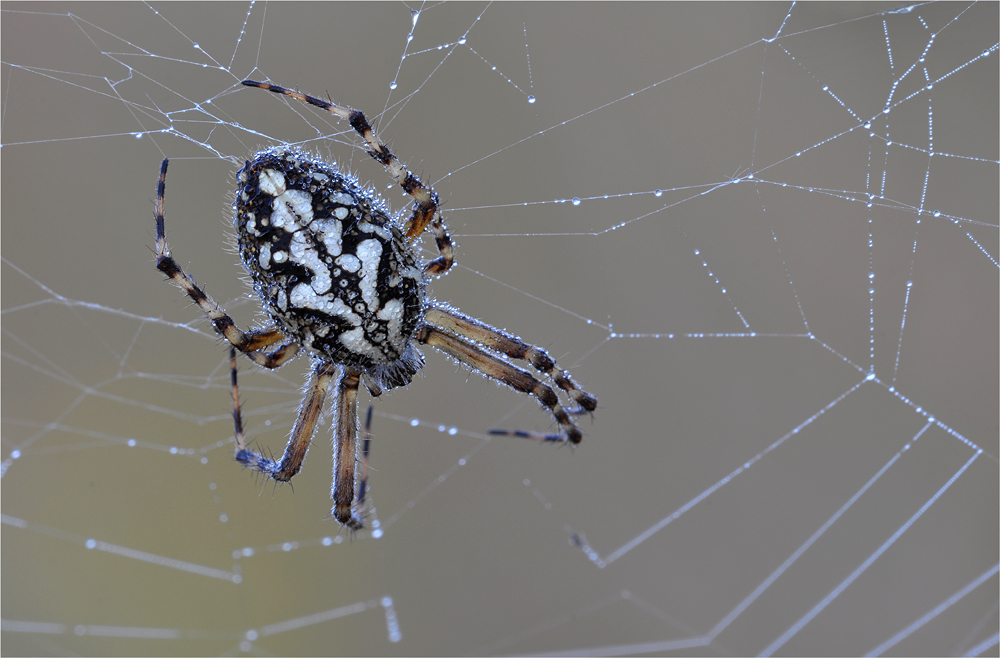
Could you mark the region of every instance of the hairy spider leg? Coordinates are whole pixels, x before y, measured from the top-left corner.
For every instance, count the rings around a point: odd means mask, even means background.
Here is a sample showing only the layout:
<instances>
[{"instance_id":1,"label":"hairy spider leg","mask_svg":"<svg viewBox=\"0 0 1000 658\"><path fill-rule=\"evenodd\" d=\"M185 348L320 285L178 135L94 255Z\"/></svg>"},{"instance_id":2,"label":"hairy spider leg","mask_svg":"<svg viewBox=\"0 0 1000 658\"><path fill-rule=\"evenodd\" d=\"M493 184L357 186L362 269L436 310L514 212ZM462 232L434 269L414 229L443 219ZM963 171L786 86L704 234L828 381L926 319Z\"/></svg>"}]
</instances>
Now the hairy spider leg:
<instances>
[{"instance_id":1,"label":"hairy spider leg","mask_svg":"<svg viewBox=\"0 0 1000 658\"><path fill-rule=\"evenodd\" d=\"M559 402L559 398L550 386L534 377L531 373L480 347L468 340L448 333L441 329L430 325L426 325L417 332L415 339L419 342L435 348L493 379L509 386L515 390L533 395L553 416L560 425L564 433L556 441L577 444L582 440L582 433Z\"/></svg>"},{"instance_id":2,"label":"hairy spider leg","mask_svg":"<svg viewBox=\"0 0 1000 658\"><path fill-rule=\"evenodd\" d=\"M446 305L436 304L427 310L425 320L449 332L512 358L525 361L540 372L548 376L579 405L580 410L566 410L571 413L578 412L593 412L596 408L596 398L579 387L572 379L568 372L557 368L556 363L544 349L525 343L517 337L507 332L491 326Z\"/></svg>"},{"instance_id":3,"label":"hairy spider leg","mask_svg":"<svg viewBox=\"0 0 1000 658\"><path fill-rule=\"evenodd\" d=\"M441 217L439 197L433 190L422 183L417 176L407 169L374 132L365 116L361 111L346 107L306 94L273 84L244 79L243 85L262 89L299 100L329 112L347 121L369 146L368 154L384 166L387 172L414 201L413 212L404 225L404 232L410 243L429 228L434 236L440 256L426 263L424 270L428 275L441 275L453 266L454 260L454 244Z\"/></svg>"},{"instance_id":4,"label":"hairy spider leg","mask_svg":"<svg viewBox=\"0 0 1000 658\"><path fill-rule=\"evenodd\" d=\"M369 405L367 410L364 431L364 439L362 445L362 454L361 473L358 490L357 503L358 509L363 509L366 502L368 471L371 437L371 427L373 412L373 406Z\"/></svg>"},{"instance_id":5,"label":"hairy spider leg","mask_svg":"<svg viewBox=\"0 0 1000 658\"><path fill-rule=\"evenodd\" d=\"M341 367L336 381L334 397L333 480L331 495L334 501L332 512L335 518L342 524L353 530L362 528L364 523L352 511L355 491L355 480L357 453L357 398L360 381L360 371L347 367Z\"/></svg>"},{"instance_id":6,"label":"hairy spider leg","mask_svg":"<svg viewBox=\"0 0 1000 658\"><path fill-rule=\"evenodd\" d=\"M244 332L238 328L230 316L198 286L194 279L181 268L172 257L165 238L164 206L165 182L169 159L163 159L158 181L155 210L156 232L156 267L189 296L207 316L216 332L223 336L230 344L262 367L273 369L279 367L293 358L299 352L299 345L289 339L276 328ZM261 350L285 340L274 352L266 353Z\"/></svg>"},{"instance_id":7,"label":"hairy spider leg","mask_svg":"<svg viewBox=\"0 0 1000 658\"><path fill-rule=\"evenodd\" d=\"M360 375L357 371L317 360L308 387L308 392L303 402L282 458L277 462L247 448L241 414L238 388L236 350L231 346L230 353L233 414L237 447L235 457L237 461L278 481L289 481L300 469L314 434L327 392L332 383L335 387L334 475L334 483L331 496L335 501L333 513L339 522L353 530L363 528L362 520L353 513L357 410L357 393ZM364 459L357 506L363 505L366 488L371 408L369 406L364 449Z\"/></svg>"}]
</instances>

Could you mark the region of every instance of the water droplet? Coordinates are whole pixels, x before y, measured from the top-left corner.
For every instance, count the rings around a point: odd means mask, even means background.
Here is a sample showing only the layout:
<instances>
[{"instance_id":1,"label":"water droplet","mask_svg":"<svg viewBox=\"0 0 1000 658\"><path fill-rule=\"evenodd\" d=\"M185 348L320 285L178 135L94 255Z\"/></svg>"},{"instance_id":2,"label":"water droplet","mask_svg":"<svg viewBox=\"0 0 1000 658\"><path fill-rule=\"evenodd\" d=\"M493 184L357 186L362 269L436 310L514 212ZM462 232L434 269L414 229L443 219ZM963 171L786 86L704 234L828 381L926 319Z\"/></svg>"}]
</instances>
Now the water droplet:
<instances>
[{"instance_id":1,"label":"water droplet","mask_svg":"<svg viewBox=\"0 0 1000 658\"><path fill-rule=\"evenodd\" d=\"M936 211L933 212L933 216L935 217L939 217L941 216L941 212L936 210Z\"/></svg>"},{"instance_id":2,"label":"water droplet","mask_svg":"<svg viewBox=\"0 0 1000 658\"><path fill-rule=\"evenodd\" d=\"M394 81L393 80L390 84L390 89L393 90L397 88L397 83Z\"/></svg>"},{"instance_id":3,"label":"water droplet","mask_svg":"<svg viewBox=\"0 0 1000 658\"><path fill-rule=\"evenodd\" d=\"M868 276L870 278L868 279L873 279L875 276L876 275L872 272L870 272Z\"/></svg>"},{"instance_id":4,"label":"water droplet","mask_svg":"<svg viewBox=\"0 0 1000 658\"><path fill-rule=\"evenodd\" d=\"M458 41L459 44L463 44L463 46L466 42L466 37L462 36Z\"/></svg>"},{"instance_id":5,"label":"water droplet","mask_svg":"<svg viewBox=\"0 0 1000 658\"><path fill-rule=\"evenodd\" d=\"M580 205L581 201L582 200L578 197L574 197L571 202L575 206L576 206Z\"/></svg>"},{"instance_id":6,"label":"water droplet","mask_svg":"<svg viewBox=\"0 0 1000 658\"><path fill-rule=\"evenodd\" d=\"M527 96L527 100L529 104L533 104L536 102L536 98L532 95Z\"/></svg>"},{"instance_id":7,"label":"water droplet","mask_svg":"<svg viewBox=\"0 0 1000 658\"><path fill-rule=\"evenodd\" d=\"M379 538L383 535L383 531L380 529L376 529L372 531L372 535L370 535L374 538Z\"/></svg>"},{"instance_id":8,"label":"water droplet","mask_svg":"<svg viewBox=\"0 0 1000 658\"><path fill-rule=\"evenodd\" d=\"M925 62L925 57L923 56L921 56L918 61L922 63Z\"/></svg>"},{"instance_id":9,"label":"water droplet","mask_svg":"<svg viewBox=\"0 0 1000 658\"><path fill-rule=\"evenodd\" d=\"M989 56L990 52L989 49L984 49L982 52L982 56L985 57Z\"/></svg>"},{"instance_id":10,"label":"water droplet","mask_svg":"<svg viewBox=\"0 0 1000 658\"><path fill-rule=\"evenodd\" d=\"M200 45L196 42L192 44L195 49L200 49Z\"/></svg>"},{"instance_id":11,"label":"water droplet","mask_svg":"<svg viewBox=\"0 0 1000 658\"><path fill-rule=\"evenodd\" d=\"M871 127L871 122L869 121L865 121L863 125L864 128L866 129L870 129Z\"/></svg>"},{"instance_id":12,"label":"water droplet","mask_svg":"<svg viewBox=\"0 0 1000 658\"><path fill-rule=\"evenodd\" d=\"M889 114L891 109L888 105L884 107L883 112L885 114Z\"/></svg>"},{"instance_id":13,"label":"water droplet","mask_svg":"<svg viewBox=\"0 0 1000 658\"><path fill-rule=\"evenodd\" d=\"M872 208L873 206L872 202L870 201L866 204L868 208Z\"/></svg>"},{"instance_id":14,"label":"water droplet","mask_svg":"<svg viewBox=\"0 0 1000 658\"><path fill-rule=\"evenodd\" d=\"M933 83L928 83L926 87L929 90L933 89Z\"/></svg>"},{"instance_id":15,"label":"water droplet","mask_svg":"<svg viewBox=\"0 0 1000 658\"><path fill-rule=\"evenodd\" d=\"M662 190L658 189L654 191L654 196L658 197L662 196Z\"/></svg>"},{"instance_id":16,"label":"water droplet","mask_svg":"<svg viewBox=\"0 0 1000 658\"><path fill-rule=\"evenodd\" d=\"M823 91L828 91L829 89L830 88L826 85L825 84L822 88Z\"/></svg>"},{"instance_id":17,"label":"water droplet","mask_svg":"<svg viewBox=\"0 0 1000 658\"><path fill-rule=\"evenodd\" d=\"M887 140L886 144L887 146L891 146L893 142L891 140Z\"/></svg>"},{"instance_id":18,"label":"water droplet","mask_svg":"<svg viewBox=\"0 0 1000 658\"><path fill-rule=\"evenodd\" d=\"M143 133L139 132L137 132L133 134L136 139L141 139L143 135Z\"/></svg>"}]
</instances>

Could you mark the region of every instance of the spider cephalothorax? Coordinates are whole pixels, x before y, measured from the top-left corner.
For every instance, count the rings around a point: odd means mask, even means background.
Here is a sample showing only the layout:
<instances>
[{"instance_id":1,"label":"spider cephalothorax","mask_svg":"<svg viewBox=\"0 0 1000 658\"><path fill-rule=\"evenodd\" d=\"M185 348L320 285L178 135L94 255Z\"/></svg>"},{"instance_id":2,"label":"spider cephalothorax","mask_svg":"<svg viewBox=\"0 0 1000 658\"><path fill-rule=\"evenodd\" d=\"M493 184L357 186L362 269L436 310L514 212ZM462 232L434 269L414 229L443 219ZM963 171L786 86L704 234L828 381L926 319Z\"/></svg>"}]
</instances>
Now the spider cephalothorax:
<instances>
[{"instance_id":1,"label":"spider cephalothorax","mask_svg":"<svg viewBox=\"0 0 1000 658\"><path fill-rule=\"evenodd\" d=\"M302 467L328 392L333 388L334 418L333 516L352 530L362 527L361 518L353 511L358 447L357 394L362 379L373 396L410 383L424 361L414 344L428 344L495 381L536 397L560 425L560 433L502 432L543 441L577 444L583 436L570 414L594 411L597 398L579 388L545 351L426 296L427 278L444 273L454 264L453 245L442 218L438 196L407 169L378 138L361 112L274 85L247 80L242 83L297 99L345 118L368 145L368 152L414 200L411 214L398 226L374 191L361 187L353 177L293 149L281 147L259 152L237 175L234 223L240 256L272 325L244 332L173 260L165 239L164 200L168 160L162 162L156 199L157 267L199 305L217 331L229 342L237 461L278 481L289 481ZM264 368L275 369L290 361L302 349L312 356L312 374L285 451L277 461L249 449L243 432L236 375L237 350ZM439 256L421 264L413 243L427 230L434 236ZM578 406L566 409L549 381ZM542 378L512 363L513 359L526 361ZM364 478L357 489L365 492Z\"/></svg>"},{"instance_id":2,"label":"spider cephalothorax","mask_svg":"<svg viewBox=\"0 0 1000 658\"><path fill-rule=\"evenodd\" d=\"M410 340L423 316L426 282L415 255L378 197L332 165L317 161L293 149L277 148L259 152L237 175L234 222L240 256L266 311L286 335L294 336L302 347L331 362L359 368L369 389L375 394L409 384L424 360Z\"/></svg>"}]
</instances>

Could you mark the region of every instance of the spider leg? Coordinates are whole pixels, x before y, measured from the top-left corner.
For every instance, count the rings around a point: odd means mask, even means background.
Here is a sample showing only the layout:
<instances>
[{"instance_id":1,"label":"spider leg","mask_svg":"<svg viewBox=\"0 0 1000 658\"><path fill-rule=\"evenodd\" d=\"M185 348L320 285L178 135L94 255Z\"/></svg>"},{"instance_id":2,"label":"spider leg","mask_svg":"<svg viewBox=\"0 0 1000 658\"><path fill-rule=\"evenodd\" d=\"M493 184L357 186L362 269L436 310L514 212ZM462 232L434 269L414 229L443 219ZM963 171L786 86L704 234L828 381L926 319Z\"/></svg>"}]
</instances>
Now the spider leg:
<instances>
[{"instance_id":1,"label":"spider leg","mask_svg":"<svg viewBox=\"0 0 1000 658\"><path fill-rule=\"evenodd\" d=\"M263 368L275 369L280 367L296 356L300 348L298 344L287 339L283 332L277 329L269 329L265 330L252 330L244 334L249 341L244 355ZM264 352L259 350L280 341L286 341L270 352ZM240 346L234 346L237 350Z\"/></svg>"},{"instance_id":2,"label":"spider leg","mask_svg":"<svg viewBox=\"0 0 1000 658\"><path fill-rule=\"evenodd\" d=\"M539 401L553 416L560 425L564 434L556 435L540 435L544 441L570 442L578 445L583 434L560 403L558 397L552 388L535 377L529 372L492 353L483 347L476 344L470 339L453 335L437 327L426 325L415 333L415 339L420 343L430 345L489 377L521 392L534 395ZM539 438L535 434L524 438Z\"/></svg>"},{"instance_id":3,"label":"spider leg","mask_svg":"<svg viewBox=\"0 0 1000 658\"><path fill-rule=\"evenodd\" d=\"M302 402L288 442L281 458L277 462L247 449L244 438L242 444L238 435L237 439L236 461L265 474L277 481L286 482L299 472L316 429L326 396L338 367L330 362L316 360L311 377L307 385L308 390ZM234 391L234 404L239 404L235 388L235 370L233 375ZM238 431L242 435L242 423L239 421Z\"/></svg>"},{"instance_id":4,"label":"spider leg","mask_svg":"<svg viewBox=\"0 0 1000 658\"><path fill-rule=\"evenodd\" d=\"M231 375L231 387L233 402L234 433L236 441L236 455L247 448L242 420L241 407L239 400L239 393L237 376L238 370L236 356L236 349L231 346L230 351Z\"/></svg>"},{"instance_id":5,"label":"spider leg","mask_svg":"<svg viewBox=\"0 0 1000 658\"><path fill-rule=\"evenodd\" d=\"M210 320L215 330L227 340L231 345L260 365L267 368L278 368L297 354L299 347L295 342L287 341L284 334L277 329L255 330L245 333L238 328L230 316L198 286L194 279L181 268L172 257L165 238L164 209L165 181L169 159L163 159L158 182L155 210L156 232L156 267L187 294L202 310ZM271 353L258 351L281 341L286 341Z\"/></svg>"},{"instance_id":6,"label":"spider leg","mask_svg":"<svg viewBox=\"0 0 1000 658\"><path fill-rule=\"evenodd\" d=\"M231 387L233 402L234 433L236 441L236 459L246 464L250 457L240 458L240 453L247 450L247 445L243 425L238 383L238 366L236 358L237 351L235 347L231 345L230 350L231 374ZM278 338L283 338L282 334L276 330L272 332L277 334ZM273 356L268 353L263 356ZM258 467L257 470L263 470Z\"/></svg>"},{"instance_id":7,"label":"spider leg","mask_svg":"<svg viewBox=\"0 0 1000 658\"><path fill-rule=\"evenodd\" d=\"M552 378L556 385L565 392L580 408L580 412L594 412L597 402L596 397L582 390L572 379L567 371L558 369L556 363L544 349L525 343L515 336L480 321L444 305L435 305L428 310L425 317L427 321L453 334L470 340L512 358L526 361L537 370ZM567 410L571 413L577 410Z\"/></svg>"},{"instance_id":8,"label":"spider leg","mask_svg":"<svg viewBox=\"0 0 1000 658\"><path fill-rule=\"evenodd\" d=\"M371 437L370 431L372 419L373 407L369 405L366 415L366 419L364 431L364 439L362 445L362 450L361 473L358 489L357 504L358 509L363 509L366 501L369 455L370 451Z\"/></svg>"},{"instance_id":9,"label":"spider leg","mask_svg":"<svg viewBox=\"0 0 1000 658\"><path fill-rule=\"evenodd\" d=\"M331 496L335 502L333 513L339 522L353 530L360 529L364 524L353 512L357 440L357 396L360 379L360 372L350 368L341 368L328 362L317 362L292 432L282 458L277 462L248 449L242 422L237 380L236 348L231 346L230 351L233 412L236 441L235 460L278 481L289 481L300 470L315 431L327 392L331 385L335 385L334 475ZM362 472L358 500L359 507L364 501L367 481L367 470L370 436L366 431ZM371 412L369 407L367 428L370 424Z\"/></svg>"},{"instance_id":10,"label":"spider leg","mask_svg":"<svg viewBox=\"0 0 1000 658\"><path fill-rule=\"evenodd\" d=\"M358 431L357 420L357 398L360 381L360 371L349 367L343 367L335 383L334 404L335 413L333 447L333 482L331 497L334 501L332 512L336 519L342 524L353 530L363 527L361 519L353 513L352 507L354 502Z\"/></svg>"},{"instance_id":11,"label":"spider leg","mask_svg":"<svg viewBox=\"0 0 1000 658\"><path fill-rule=\"evenodd\" d=\"M296 99L327 111L347 121L369 146L368 154L384 166L387 172L414 201L413 212L404 224L404 233L411 242L417 238L429 227L434 236L440 256L426 264L424 269L427 274L440 275L450 269L454 261L454 245L448 233L440 212L439 196L403 165L374 132L364 114L357 110L273 84L244 79L242 85L259 88Z\"/></svg>"},{"instance_id":12,"label":"spider leg","mask_svg":"<svg viewBox=\"0 0 1000 658\"><path fill-rule=\"evenodd\" d=\"M492 435L498 435L522 438L543 442L560 442L565 441L565 437L560 434L553 434L520 430L500 429L491 429L487 432Z\"/></svg>"}]
</instances>

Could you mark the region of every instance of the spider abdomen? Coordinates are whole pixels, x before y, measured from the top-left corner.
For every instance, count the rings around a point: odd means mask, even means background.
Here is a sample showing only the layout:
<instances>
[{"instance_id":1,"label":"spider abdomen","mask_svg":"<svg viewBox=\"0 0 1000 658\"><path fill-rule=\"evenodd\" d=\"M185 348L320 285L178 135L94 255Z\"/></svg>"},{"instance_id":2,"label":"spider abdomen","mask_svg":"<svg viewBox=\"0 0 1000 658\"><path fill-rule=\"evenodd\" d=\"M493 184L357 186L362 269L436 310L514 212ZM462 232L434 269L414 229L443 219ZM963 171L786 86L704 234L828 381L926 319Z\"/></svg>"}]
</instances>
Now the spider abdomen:
<instances>
[{"instance_id":1,"label":"spider abdomen","mask_svg":"<svg viewBox=\"0 0 1000 658\"><path fill-rule=\"evenodd\" d=\"M426 282L415 254L377 196L335 166L314 160L296 150L278 148L260 152L238 172L234 222L242 261L265 308L280 328L322 359L355 367L374 377L378 385L386 389L409 383L423 361L409 341L423 317Z\"/></svg>"}]
</instances>

